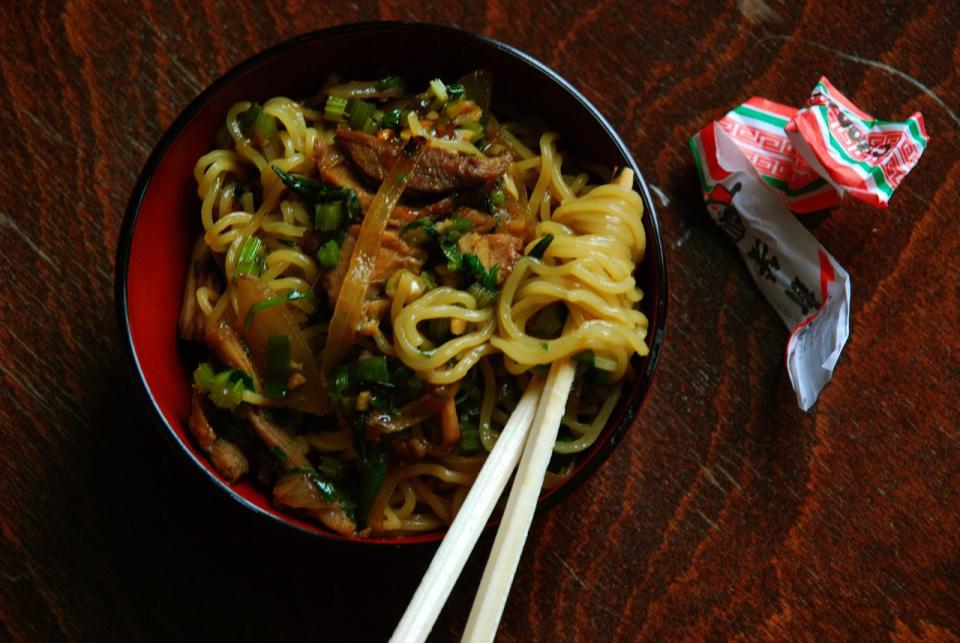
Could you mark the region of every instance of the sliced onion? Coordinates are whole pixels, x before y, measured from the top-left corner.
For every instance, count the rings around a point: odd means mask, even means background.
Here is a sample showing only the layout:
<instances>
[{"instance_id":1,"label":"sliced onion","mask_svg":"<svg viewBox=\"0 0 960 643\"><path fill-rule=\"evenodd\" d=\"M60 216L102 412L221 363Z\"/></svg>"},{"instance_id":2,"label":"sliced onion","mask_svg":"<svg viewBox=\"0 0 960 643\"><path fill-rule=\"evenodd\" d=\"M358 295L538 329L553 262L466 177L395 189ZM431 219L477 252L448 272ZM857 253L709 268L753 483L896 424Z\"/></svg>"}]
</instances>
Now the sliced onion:
<instances>
[{"instance_id":1,"label":"sliced onion","mask_svg":"<svg viewBox=\"0 0 960 643\"><path fill-rule=\"evenodd\" d=\"M256 311L247 329L245 323L250 310L255 304L276 297L275 293L259 278L247 275L238 276L236 287L238 305L237 330L243 337L259 372L266 373L268 336L285 335L289 338L291 362L297 364L306 381L302 386L288 394L287 405L295 409L320 415L329 413L330 407L317 362L295 318L285 305L270 306Z\"/></svg>"}]
</instances>

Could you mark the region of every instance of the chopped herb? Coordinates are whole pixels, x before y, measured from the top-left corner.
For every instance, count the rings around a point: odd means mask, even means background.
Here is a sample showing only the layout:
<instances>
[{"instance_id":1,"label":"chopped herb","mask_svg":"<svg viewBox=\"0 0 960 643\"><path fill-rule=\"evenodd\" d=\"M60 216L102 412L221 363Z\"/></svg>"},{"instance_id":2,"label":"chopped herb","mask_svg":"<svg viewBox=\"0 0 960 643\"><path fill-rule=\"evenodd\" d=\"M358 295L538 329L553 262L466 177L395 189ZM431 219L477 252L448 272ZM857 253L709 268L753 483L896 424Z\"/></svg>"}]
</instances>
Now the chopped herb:
<instances>
[{"instance_id":1,"label":"chopped herb","mask_svg":"<svg viewBox=\"0 0 960 643\"><path fill-rule=\"evenodd\" d=\"M406 241L415 245L423 245L429 241L437 238L438 233L432 222L427 219L417 219L404 225L400 229L400 235Z\"/></svg>"},{"instance_id":2,"label":"chopped herb","mask_svg":"<svg viewBox=\"0 0 960 643\"><path fill-rule=\"evenodd\" d=\"M399 129L401 121L403 118L403 111L399 108L394 108L385 113L380 120L379 124L381 128L395 130Z\"/></svg>"},{"instance_id":3,"label":"chopped herb","mask_svg":"<svg viewBox=\"0 0 960 643\"><path fill-rule=\"evenodd\" d=\"M237 264L234 274L235 276L246 275L258 276L262 274L265 269L266 259L266 248L263 242L259 237L252 236L245 239L241 245L238 254Z\"/></svg>"},{"instance_id":4,"label":"chopped herb","mask_svg":"<svg viewBox=\"0 0 960 643\"><path fill-rule=\"evenodd\" d=\"M456 83L455 84L447 85L446 90L449 102L455 102L463 99L465 95L465 90L462 84Z\"/></svg>"},{"instance_id":5,"label":"chopped herb","mask_svg":"<svg viewBox=\"0 0 960 643\"><path fill-rule=\"evenodd\" d=\"M348 117L348 121L351 128L356 129L361 129L369 118L370 120L375 109L375 104L363 100L350 98L347 103L345 112Z\"/></svg>"},{"instance_id":6,"label":"chopped herb","mask_svg":"<svg viewBox=\"0 0 960 643\"><path fill-rule=\"evenodd\" d=\"M545 252L554 239L554 234L547 234L539 240L530 252L528 256L541 260Z\"/></svg>"},{"instance_id":7,"label":"chopped herb","mask_svg":"<svg viewBox=\"0 0 960 643\"><path fill-rule=\"evenodd\" d=\"M460 428L460 439L457 446L458 453L467 454L478 452L482 447L482 443L480 438L479 429L476 424L469 422L465 422L461 421Z\"/></svg>"},{"instance_id":8,"label":"chopped herb","mask_svg":"<svg viewBox=\"0 0 960 643\"><path fill-rule=\"evenodd\" d=\"M329 269L333 268L337 265L339 261L340 246L333 238L321 245L316 254L318 261L322 267Z\"/></svg>"},{"instance_id":9,"label":"chopped herb","mask_svg":"<svg viewBox=\"0 0 960 643\"><path fill-rule=\"evenodd\" d=\"M326 102L324 110L324 119L339 123L344 122L348 100L337 96L330 95Z\"/></svg>"},{"instance_id":10,"label":"chopped herb","mask_svg":"<svg viewBox=\"0 0 960 643\"><path fill-rule=\"evenodd\" d=\"M458 217L449 218L449 224L444 230L442 234L445 241L457 241L465 234L469 232L473 229L473 224L468 220Z\"/></svg>"},{"instance_id":11,"label":"chopped herb","mask_svg":"<svg viewBox=\"0 0 960 643\"><path fill-rule=\"evenodd\" d=\"M217 407L225 409L232 409L239 405L242 400L243 392L248 388L249 376L236 369L228 369L214 376L209 383L208 391L208 397Z\"/></svg>"},{"instance_id":12,"label":"chopped herb","mask_svg":"<svg viewBox=\"0 0 960 643\"><path fill-rule=\"evenodd\" d=\"M241 130L246 136L254 138L260 146L265 146L269 144L277 134L278 126L278 120L273 116L266 113L259 104L253 103L246 111L238 115L237 120Z\"/></svg>"},{"instance_id":13,"label":"chopped herb","mask_svg":"<svg viewBox=\"0 0 960 643\"><path fill-rule=\"evenodd\" d=\"M387 358L384 356L360 358L356 365L356 372L357 378L361 381L371 383L390 383L390 375L387 363Z\"/></svg>"},{"instance_id":14,"label":"chopped herb","mask_svg":"<svg viewBox=\"0 0 960 643\"><path fill-rule=\"evenodd\" d=\"M429 81L429 91L436 99L436 105L442 105L447 102L448 98L446 87L442 81L439 78Z\"/></svg>"},{"instance_id":15,"label":"chopped herb","mask_svg":"<svg viewBox=\"0 0 960 643\"><path fill-rule=\"evenodd\" d=\"M480 282L483 287L489 291L495 291L498 271L498 266L494 266L483 275Z\"/></svg>"},{"instance_id":16,"label":"chopped herb","mask_svg":"<svg viewBox=\"0 0 960 643\"><path fill-rule=\"evenodd\" d=\"M255 315L262 310L277 305L289 302L301 300L309 300L313 298L312 293L304 291L292 290L285 294L280 296L260 301L252 305L249 310L244 321L244 329L248 331L252 325Z\"/></svg>"},{"instance_id":17,"label":"chopped herb","mask_svg":"<svg viewBox=\"0 0 960 643\"><path fill-rule=\"evenodd\" d=\"M441 250L448 261L447 268L452 271L462 271L464 258L458 245L454 242L441 242L440 245Z\"/></svg>"},{"instance_id":18,"label":"chopped herb","mask_svg":"<svg viewBox=\"0 0 960 643\"><path fill-rule=\"evenodd\" d=\"M326 232L331 232L340 228L344 219L344 206L343 201L332 201L324 203L317 203L315 207L315 227L319 230Z\"/></svg>"},{"instance_id":19,"label":"chopped herb","mask_svg":"<svg viewBox=\"0 0 960 643\"><path fill-rule=\"evenodd\" d=\"M467 289L467 292L476 300L478 308L484 308L492 304L496 296L496 291L491 289L486 288L483 284L475 282L470 285Z\"/></svg>"},{"instance_id":20,"label":"chopped herb","mask_svg":"<svg viewBox=\"0 0 960 643\"><path fill-rule=\"evenodd\" d=\"M357 193L352 188L330 186L301 175L291 174L275 166L271 166L274 171L291 191L309 204L327 203L333 201L344 201L351 221L357 221L362 219L361 209Z\"/></svg>"},{"instance_id":21,"label":"chopped herb","mask_svg":"<svg viewBox=\"0 0 960 643\"><path fill-rule=\"evenodd\" d=\"M209 363L203 362L205 363L200 363L193 373L194 381L198 389L203 392L208 391L214 377L214 372Z\"/></svg>"},{"instance_id":22,"label":"chopped herb","mask_svg":"<svg viewBox=\"0 0 960 643\"><path fill-rule=\"evenodd\" d=\"M546 342L542 342L541 341L540 346L544 351L549 351L549 344Z\"/></svg>"},{"instance_id":23,"label":"chopped herb","mask_svg":"<svg viewBox=\"0 0 960 643\"><path fill-rule=\"evenodd\" d=\"M399 76L391 75L382 79L376 83L376 91L381 92L398 87L402 84L402 80Z\"/></svg>"},{"instance_id":24,"label":"chopped herb","mask_svg":"<svg viewBox=\"0 0 960 643\"><path fill-rule=\"evenodd\" d=\"M505 203L505 193L503 187L498 185L495 189L488 194L484 201L484 205L487 211L492 214Z\"/></svg>"}]
</instances>

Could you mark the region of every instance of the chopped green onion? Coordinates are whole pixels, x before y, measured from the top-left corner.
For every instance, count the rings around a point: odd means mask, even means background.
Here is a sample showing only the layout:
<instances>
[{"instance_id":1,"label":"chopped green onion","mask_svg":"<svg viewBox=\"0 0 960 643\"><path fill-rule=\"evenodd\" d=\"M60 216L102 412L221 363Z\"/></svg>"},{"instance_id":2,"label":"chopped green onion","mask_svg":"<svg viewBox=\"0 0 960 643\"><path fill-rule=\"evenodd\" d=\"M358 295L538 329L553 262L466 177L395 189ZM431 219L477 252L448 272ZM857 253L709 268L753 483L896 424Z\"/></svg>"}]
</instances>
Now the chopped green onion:
<instances>
[{"instance_id":1,"label":"chopped green onion","mask_svg":"<svg viewBox=\"0 0 960 643\"><path fill-rule=\"evenodd\" d=\"M541 341L540 346L544 351L549 351L549 344L546 342L542 342Z\"/></svg>"},{"instance_id":2,"label":"chopped green onion","mask_svg":"<svg viewBox=\"0 0 960 643\"><path fill-rule=\"evenodd\" d=\"M420 273L419 277L424 281L427 287L427 290L431 290L437 288L437 283L436 279L432 273L425 270Z\"/></svg>"},{"instance_id":3,"label":"chopped green onion","mask_svg":"<svg viewBox=\"0 0 960 643\"><path fill-rule=\"evenodd\" d=\"M447 266L450 271L460 271L463 267L463 262L464 258L458 245L454 242L440 242L440 248L444 255L448 260Z\"/></svg>"},{"instance_id":4,"label":"chopped green onion","mask_svg":"<svg viewBox=\"0 0 960 643\"><path fill-rule=\"evenodd\" d=\"M376 90L381 92L398 87L402 84L402 78L393 74L382 79L376 83Z\"/></svg>"},{"instance_id":5,"label":"chopped green onion","mask_svg":"<svg viewBox=\"0 0 960 643\"><path fill-rule=\"evenodd\" d=\"M214 372L209 363L203 362L198 365L193 374L194 381L198 389L203 392L208 391L214 377Z\"/></svg>"},{"instance_id":6,"label":"chopped green onion","mask_svg":"<svg viewBox=\"0 0 960 643\"><path fill-rule=\"evenodd\" d=\"M615 359L605 357L600 355L596 355L594 361L595 368L601 370L601 371L612 372L616 371L618 365Z\"/></svg>"},{"instance_id":7,"label":"chopped green onion","mask_svg":"<svg viewBox=\"0 0 960 643\"><path fill-rule=\"evenodd\" d=\"M442 105L446 103L448 99L448 95L444 83L439 78L429 81L429 91L436 99L437 105Z\"/></svg>"},{"instance_id":8,"label":"chopped green onion","mask_svg":"<svg viewBox=\"0 0 960 643\"><path fill-rule=\"evenodd\" d=\"M340 246L335 240L331 239L321 245L316 254L318 261L322 267L329 269L333 268L338 264L339 260Z\"/></svg>"},{"instance_id":9,"label":"chopped green onion","mask_svg":"<svg viewBox=\"0 0 960 643\"><path fill-rule=\"evenodd\" d=\"M261 106L257 103L252 103L248 109L237 115L237 122L241 130L244 134L249 136L258 119L262 112Z\"/></svg>"},{"instance_id":10,"label":"chopped green onion","mask_svg":"<svg viewBox=\"0 0 960 643\"><path fill-rule=\"evenodd\" d=\"M443 230L443 238L447 241L456 241L465 234L473 229L473 224L468 220L457 217L449 219L449 225Z\"/></svg>"},{"instance_id":11,"label":"chopped green onion","mask_svg":"<svg viewBox=\"0 0 960 643\"><path fill-rule=\"evenodd\" d=\"M380 127L384 129L389 129L396 130L400 128L400 124L403 118L403 111L399 108L395 108L386 112L382 117L379 122Z\"/></svg>"},{"instance_id":12,"label":"chopped green onion","mask_svg":"<svg viewBox=\"0 0 960 643\"><path fill-rule=\"evenodd\" d=\"M376 106L372 103L358 99L349 99L346 106L346 113L349 118L349 125L354 129L360 129L369 118L371 118Z\"/></svg>"},{"instance_id":13,"label":"chopped green onion","mask_svg":"<svg viewBox=\"0 0 960 643\"><path fill-rule=\"evenodd\" d=\"M480 282L483 287L489 291L495 291L496 289L497 276L499 267L498 266L494 266L483 275Z\"/></svg>"},{"instance_id":14,"label":"chopped green onion","mask_svg":"<svg viewBox=\"0 0 960 643\"><path fill-rule=\"evenodd\" d=\"M400 229L400 235L406 241L415 245L422 245L438 236L437 230L429 219L417 219L404 225Z\"/></svg>"},{"instance_id":15,"label":"chopped green onion","mask_svg":"<svg viewBox=\"0 0 960 643\"><path fill-rule=\"evenodd\" d=\"M343 394L350 386L351 381L350 374L350 369L346 366L342 366L335 370L333 376L330 381L333 390Z\"/></svg>"},{"instance_id":16,"label":"chopped green onion","mask_svg":"<svg viewBox=\"0 0 960 643\"><path fill-rule=\"evenodd\" d=\"M290 341L288 335L270 335L267 339L267 363L266 376L263 389L265 394L270 398L283 399L287 393L286 388L289 377L290 365Z\"/></svg>"},{"instance_id":17,"label":"chopped green onion","mask_svg":"<svg viewBox=\"0 0 960 643\"><path fill-rule=\"evenodd\" d=\"M447 85L446 90L449 102L455 102L463 99L465 95L465 90L462 84L456 83L455 84Z\"/></svg>"},{"instance_id":18,"label":"chopped green onion","mask_svg":"<svg viewBox=\"0 0 960 643\"><path fill-rule=\"evenodd\" d=\"M330 95L326 102L324 110L324 118L329 121L338 122L344 122L348 100L337 96Z\"/></svg>"},{"instance_id":19,"label":"chopped green onion","mask_svg":"<svg viewBox=\"0 0 960 643\"><path fill-rule=\"evenodd\" d=\"M472 275L485 275L486 271L482 263L477 255L472 253L467 253L462 256L462 266L464 271Z\"/></svg>"},{"instance_id":20,"label":"chopped green onion","mask_svg":"<svg viewBox=\"0 0 960 643\"><path fill-rule=\"evenodd\" d=\"M289 459L289 455L281 446L275 446L270 449L277 459L282 463Z\"/></svg>"},{"instance_id":21,"label":"chopped green onion","mask_svg":"<svg viewBox=\"0 0 960 643\"><path fill-rule=\"evenodd\" d=\"M324 499L339 504L347 515L348 517L352 517L356 503L351 499L349 494L341 487L332 481L325 478L315 472L311 472L308 477L320 493Z\"/></svg>"},{"instance_id":22,"label":"chopped green onion","mask_svg":"<svg viewBox=\"0 0 960 643\"><path fill-rule=\"evenodd\" d=\"M260 301L251 306L244 321L244 328L248 331L252 325L253 320L256 313L262 310L276 305L299 300L308 300L313 298L312 293L304 291L292 290L285 294L280 296Z\"/></svg>"},{"instance_id":23,"label":"chopped green onion","mask_svg":"<svg viewBox=\"0 0 960 643\"><path fill-rule=\"evenodd\" d=\"M496 296L496 292L485 287L480 283L474 282L468 287L467 292L476 300L478 308L484 308L492 304Z\"/></svg>"},{"instance_id":24,"label":"chopped green onion","mask_svg":"<svg viewBox=\"0 0 960 643\"><path fill-rule=\"evenodd\" d=\"M390 375L385 355L384 356L370 357L360 358L356 365L356 373L357 377L360 381L372 383L390 383Z\"/></svg>"},{"instance_id":25,"label":"chopped green onion","mask_svg":"<svg viewBox=\"0 0 960 643\"><path fill-rule=\"evenodd\" d=\"M242 400L243 393L246 389L248 377L237 369L228 369L214 376L209 383L208 398L217 406L224 409L232 409L239 405Z\"/></svg>"},{"instance_id":26,"label":"chopped green onion","mask_svg":"<svg viewBox=\"0 0 960 643\"><path fill-rule=\"evenodd\" d=\"M469 422L460 422L460 438L457 447L458 451L464 454L478 452L482 447L482 443L480 437L479 429L476 424Z\"/></svg>"},{"instance_id":27,"label":"chopped green onion","mask_svg":"<svg viewBox=\"0 0 960 643\"><path fill-rule=\"evenodd\" d=\"M234 276L247 275L259 276L265 270L266 254L266 249L264 243L259 237L252 236L245 239L239 248L237 263Z\"/></svg>"},{"instance_id":28,"label":"chopped green onion","mask_svg":"<svg viewBox=\"0 0 960 643\"><path fill-rule=\"evenodd\" d=\"M469 123L466 123L461 126L461 129L465 129L471 131L473 134L472 140L476 141L482 139L485 133L485 127L482 123L478 122L473 122Z\"/></svg>"},{"instance_id":29,"label":"chopped green onion","mask_svg":"<svg viewBox=\"0 0 960 643\"><path fill-rule=\"evenodd\" d=\"M504 204L505 200L505 193L503 188L498 186L498 187L488 194L485 200L485 206L488 212L492 214L496 212L496 210Z\"/></svg>"},{"instance_id":30,"label":"chopped green onion","mask_svg":"<svg viewBox=\"0 0 960 643\"><path fill-rule=\"evenodd\" d=\"M616 371L617 367L617 363L614 359L595 354L593 350L587 350L576 354L573 360L585 364L594 369L597 369L601 371L612 372Z\"/></svg>"},{"instance_id":31,"label":"chopped green onion","mask_svg":"<svg viewBox=\"0 0 960 643\"><path fill-rule=\"evenodd\" d=\"M554 239L554 234L547 234L539 240L530 252L528 256L541 260L545 252Z\"/></svg>"},{"instance_id":32,"label":"chopped green onion","mask_svg":"<svg viewBox=\"0 0 960 643\"><path fill-rule=\"evenodd\" d=\"M326 232L336 231L342 225L344 218L344 205L342 201L333 201L325 203L318 203L315 207L315 227L319 230Z\"/></svg>"},{"instance_id":33,"label":"chopped green onion","mask_svg":"<svg viewBox=\"0 0 960 643\"><path fill-rule=\"evenodd\" d=\"M378 126L376 122L372 117L368 117L364 122L360 129L367 134L374 134L379 130Z\"/></svg>"}]
</instances>

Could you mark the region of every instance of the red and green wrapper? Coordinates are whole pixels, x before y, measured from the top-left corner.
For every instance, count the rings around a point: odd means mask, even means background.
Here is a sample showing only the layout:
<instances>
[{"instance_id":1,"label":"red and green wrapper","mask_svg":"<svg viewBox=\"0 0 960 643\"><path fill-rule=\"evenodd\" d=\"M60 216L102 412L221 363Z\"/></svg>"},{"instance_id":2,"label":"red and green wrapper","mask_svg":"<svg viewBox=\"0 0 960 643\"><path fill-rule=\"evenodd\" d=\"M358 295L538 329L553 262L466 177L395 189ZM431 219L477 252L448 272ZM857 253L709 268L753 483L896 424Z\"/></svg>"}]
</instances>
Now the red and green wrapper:
<instances>
[{"instance_id":1,"label":"red and green wrapper","mask_svg":"<svg viewBox=\"0 0 960 643\"><path fill-rule=\"evenodd\" d=\"M903 122L878 121L860 110L823 78L819 80L805 108L797 109L761 98L752 98L696 134L690 141L709 215L734 240L757 285L791 331L786 353L787 371L802 409L810 409L831 377L849 333L851 283L848 273L793 215L837 206L845 193L884 208L898 184L915 165L929 141L919 112Z\"/></svg>"}]
</instances>

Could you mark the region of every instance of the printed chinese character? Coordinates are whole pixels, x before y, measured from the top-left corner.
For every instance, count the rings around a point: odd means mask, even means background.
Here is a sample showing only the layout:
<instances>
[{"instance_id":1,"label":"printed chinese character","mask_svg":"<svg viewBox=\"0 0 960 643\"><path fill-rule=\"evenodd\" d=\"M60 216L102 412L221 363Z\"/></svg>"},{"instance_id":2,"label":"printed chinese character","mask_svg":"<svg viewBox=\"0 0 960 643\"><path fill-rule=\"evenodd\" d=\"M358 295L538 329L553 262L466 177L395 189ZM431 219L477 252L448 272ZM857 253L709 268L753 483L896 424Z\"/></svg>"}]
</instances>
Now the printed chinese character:
<instances>
[{"instance_id":1,"label":"printed chinese character","mask_svg":"<svg viewBox=\"0 0 960 643\"><path fill-rule=\"evenodd\" d=\"M706 204L709 210L716 214L715 221L735 242L739 242L745 235L746 231L739 214L732 204L733 197L741 189L741 184L737 182L729 192L723 185L717 185L707 197Z\"/></svg>"},{"instance_id":2,"label":"printed chinese character","mask_svg":"<svg viewBox=\"0 0 960 643\"><path fill-rule=\"evenodd\" d=\"M819 308L819 303L814 293L807 288L796 275L790 285L790 289L784 289L785 294L799 306L802 315L807 315L808 311Z\"/></svg>"},{"instance_id":3,"label":"printed chinese character","mask_svg":"<svg viewBox=\"0 0 960 643\"><path fill-rule=\"evenodd\" d=\"M748 253L748 257L754 260L757 264L759 276L767 278L771 282L776 282L774 271L780 270L779 262L776 256L771 253L768 244L757 239Z\"/></svg>"}]
</instances>

